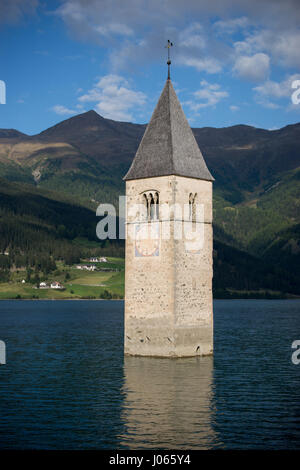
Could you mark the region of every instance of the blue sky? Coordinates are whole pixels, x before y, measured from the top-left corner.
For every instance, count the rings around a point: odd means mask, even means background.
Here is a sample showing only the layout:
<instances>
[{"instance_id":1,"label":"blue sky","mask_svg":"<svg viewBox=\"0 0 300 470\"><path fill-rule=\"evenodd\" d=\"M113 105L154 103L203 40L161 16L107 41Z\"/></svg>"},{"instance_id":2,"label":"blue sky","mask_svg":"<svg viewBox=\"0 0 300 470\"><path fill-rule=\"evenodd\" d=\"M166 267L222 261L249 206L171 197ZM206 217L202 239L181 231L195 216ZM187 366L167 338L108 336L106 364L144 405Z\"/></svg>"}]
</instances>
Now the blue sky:
<instances>
[{"instance_id":1,"label":"blue sky","mask_svg":"<svg viewBox=\"0 0 300 470\"><path fill-rule=\"evenodd\" d=\"M165 44L168 38L173 41L171 78L192 127L224 127L242 123L273 130L300 121L300 104L293 104L291 100L293 80L300 79L300 10L298 0L221 0L158 0L71 0L53 1L23 0L0 0L0 79L6 83L6 104L0 104L0 128L14 128L29 134L34 134L76 114L94 109L103 116L111 119L141 123L148 121L164 84L167 73Z\"/></svg>"}]
</instances>

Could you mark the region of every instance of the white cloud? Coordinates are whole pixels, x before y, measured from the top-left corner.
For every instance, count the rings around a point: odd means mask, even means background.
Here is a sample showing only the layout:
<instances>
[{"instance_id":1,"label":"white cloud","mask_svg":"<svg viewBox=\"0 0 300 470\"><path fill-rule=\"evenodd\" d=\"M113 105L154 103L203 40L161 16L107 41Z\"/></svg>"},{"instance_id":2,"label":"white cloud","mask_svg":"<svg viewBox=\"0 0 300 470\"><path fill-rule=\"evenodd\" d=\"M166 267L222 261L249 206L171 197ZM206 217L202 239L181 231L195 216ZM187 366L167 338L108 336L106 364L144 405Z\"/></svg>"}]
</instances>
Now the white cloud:
<instances>
[{"instance_id":1,"label":"white cloud","mask_svg":"<svg viewBox=\"0 0 300 470\"><path fill-rule=\"evenodd\" d=\"M183 47L199 49L203 49L206 45L205 33L203 27L200 23L195 22L190 25L179 33L179 41L180 47Z\"/></svg>"},{"instance_id":2,"label":"white cloud","mask_svg":"<svg viewBox=\"0 0 300 470\"><path fill-rule=\"evenodd\" d=\"M93 102L95 110L104 117L116 120L133 120L132 108L137 109L142 107L146 102L146 95L141 92L132 90L127 80L126 80L121 76L114 74L110 74L105 76L104 76L96 83L94 87L85 94L79 97L80 103Z\"/></svg>"},{"instance_id":3,"label":"white cloud","mask_svg":"<svg viewBox=\"0 0 300 470\"><path fill-rule=\"evenodd\" d=\"M269 80L268 80L261 85L254 88L254 89L258 94L262 96L266 96L278 99L285 97L290 93L290 88L287 87L287 81L281 82L277 82Z\"/></svg>"},{"instance_id":4,"label":"white cloud","mask_svg":"<svg viewBox=\"0 0 300 470\"><path fill-rule=\"evenodd\" d=\"M185 66L194 67L198 71L200 72L205 71L206 73L213 74L218 72L221 71L222 67L220 63L215 59L211 58L195 58L189 57L182 56L178 57L178 63Z\"/></svg>"},{"instance_id":5,"label":"white cloud","mask_svg":"<svg viewBox=\"0 0 300 470\"><path fill-rule=\"evenodd\" d=\"M176 40L174 52L176 63L182 65L195 68L199 72L205 72L211 74L219 73L222 69L222 63L219 56L219 52L220 45L216 43L217 42L210 37L208 41L208 32L204 27L204 26L197 22L194 22L180 31Z\"/></svg>"},{"instance_id":6,"label":"white cloud","mask_svg":"<svg viewBox=\"0 0 300 470\"><path fill-rule=\"evenodd\" d=\"M260 86L254 87L254 95L256 102L272 109L284 106L283 100L289 101L290 90L286 96L280 97L273 96L282 93L281 88L285 84L271 80L283 72L279 69L288 67L287 73L293 74L300 65L300 15L299 0L288 0L274 1L271 6L269 0L253 0L248 2L241 0L190 0L186 2L179 0L125 0L100 0L61 0L60 6L55 11L76 39L93 42L105 48L108 54L109 71L114 73L107 82L101 80L87 93L80 92L80 103L90 102L100 114L113 119L131 120L142 112L146 99L145 95L133 89L121 75L132 76L138 70L145 74L144 64L150 67L152 63L163 64L166 59L164 45L169 38L175 46L172 50L172 76L175 76L176 65L182 66L192 73L198 72L205 76L231 70L239 79L253 82ZM200 89L187 104L195 112L202 107L214 106L229 95L225 90L202 85ZM237 106L227 104L232 112L238 111Z\"/></svg>"},{"instance_id":7,"label":"white cloud","mask_svg":"<svg viewBox=\"0 0 300 470\"><path fill-rule=\"evenodd\" d=\"M295 80L300 79L300 74L293 74L288 77L281 82L277 82L269 80L263 84L254 88L255 91L264 96L267 96L278 99L285 97L290 97L292 93L292 82Z\"/></svg>"},{"instance_id":8,"label":"white cloud","mask_svg":"<svg viewBox=\"0 0 300 470\"><path fill-rule=\"evenodd\" d=\"M79 103L75 105L76 109L76 111L77 109L79 113L83 113L87 111L82 104Z\"/></svg>"},{"instance_id":9,"label":"white cloud","mask_svg":"<svg viewBox=\"0 0 300 470\"><path fill-rule=\"evenodd\" d=\"M92 0L66 0L55 10L56 15L63 19L73 33L80 38L87 38L96 41L106 41L110 38L112 39L116 36L132 36L134 33L133 29L127 25L127 19L130 19L130 15L122 14L120 10L125 13L126 8L125 4L114 5L106 0L99 2Z\"/></svg>"},{"instance_id":10,"label":"white cloud","mask_svg":"<svg viewBox=\"0 0 300 470\"><path fill-rule=\"evenodd\" d=\"M265 52L271 56L273 61L274 62L281 66L300 66L300 32L298 28L289 28L291 29L276 30L264 29L248 35L244 40L234 43L235 51L239 54L252 54L256 52Z\"/></svg>"},{"instance_id":11,"label":"white cloud","mask_svg":"<svg viewBox=\"0 0 300 470\"><path fill-rule=\"evenodd\" d=\"M269 43L266 45L266 49L271 51L273 57L278 60L279 64L286 66L300 66L300 30L296 31L286 31L282 34L277 35L275 34L270 35Z\"/></svg>"},{"instance_id":12,"label":"white cloud","mask_svg":"<svg viewBox=\"0 0 300 470\"><path fill-rule=\"evenodd\" d=\"M236 64L238 76L252 80L265 80L269 69L269 57L274 65L287 66L295 66L300 64L299 44L300 40L299 22L300 18L299 0L283 0L275 2L270 6L270 0L253 0L248 2L241 0L190 0L186 2L179 0L151 0L113 0L63 0L55 12L64 22L76 38L92 41L108 49L111 69L117 73L122 69L132 72L134 66L140 68L142 64L154 62L158 63L164 61L164 45L168 37L175 44L171 62L193 68L200 72L217 73L227 65L239 59L240 63ZM231 35L238 32L242 38L233 44ZM246 62L252 57L252 64L259 67L251 71Z\"/></svg>"},{"instance_id":13,"label":"white cloud","mask_svg":"<svg viewBox=\"0 0 300 470\"><path fill-rule=\"evenodd\" d=\"M232 105L228 108L230 108L230 110L234 112L239 110L240 108L238 107L240 106Z\"/></svg>"},{"instance_id":14,"label":"white cloud","mask_svg":"<svg viewBox=\"0 0 300 470\"><path fill-rule=\"evenodd\" d=\"M230 19L228 20L222 20L216 21L213 25L214 28L218 34L232 34L241 29L243 29L248 26L249 22L247 17L243 17Z\"/></svg>"},{"instance_id":15,"label":"white cloud","mask_svg":"<svg viewBox=\"0 0 300 470\"><path fill-rule=\"evenodd\" d=\"M252 56L241 56L237 58L233 68L233 70L240 78L244 78L251 81L262 81L268 76L270 67L270 60L269 56L263 53L258 53Z\"/></svg>"},{"instance_id":16,"label":"white cloud","mask_svg":"<svg viewBox=\"0 0 300 470\"><path fill-rule=\"evenodd\" d=\"M293 92L292 83L295 80L300 79L300 74L294 74L279 82L268 80L262 84L253 88L255 95L256 102L268 108L272 109L276 109L281 107L282 100L288 101L290 109L294 108L291 103L291 96Z\"/></svg>"},{"instance_id":17,"label":"white cloud","mask_svg":"<svg viewBox=\"0 0 300 470\"><path fill-rule=\"evenodd\" d=\"M209 38L207 29L209 24L204 26L203 14L208 8L204 1L189 0L189 16L198 20L191 22L186 19L186 3L177 0L162 2L158 0L149 1L143 0L114 0L103 0L99 2L92 0L65 0L55 12L66 24L69 29L77 38L95 42L109 49L109 60L112 72L118 73L122 70L132 71L134 66L140 68L142 63L165 62L164 45L169 38L175 45L172 55L172 62L194 68L199 71L214 73L219 72L222 68L221 64L222 60L227 60L228 54L223 53L224 44L215 40L213 35ZM120 41L118 34L122 36Z\"/></svg>"},{"instance_id":18,"label":"white cloud","mask_svg":"<svg viewBox=\"0 0 300 470\"><path fill-rule=\"evenodd\" d=\"M132 29L128 27L124 24L115 23L111 23L106 25L101 25L95 26L95 30L99 33L104 36L107 36L117 34L115 35L131 36L134 34Z\"/></svg>"},{"instance_id":19,"label":"white cloud","mask_svg":"<svg viewBox=\"0 0 300 470\"><path fill-rule=\"evenodd\" d=\"M228 92L220 90L220 84L211 84L204 80L201 83L201 88L193 93L194 100L190 100L185 102L184 104L188 105L190 109L195 112L202 108L209 107L214 107L223 99L229 96Z\"/></svg>"},{"instance_id":20,"label":"white cloud","mask_svg":"<svg viewBox=\"0 0 300 470\"><path fill-rule=\"evenodd\" d=\"M76 114L76 111L66 107L62 105L56 105L51 108L52 112L53 110L56 114L61 115L69 115Z\"/></svg>"}]
</instances>

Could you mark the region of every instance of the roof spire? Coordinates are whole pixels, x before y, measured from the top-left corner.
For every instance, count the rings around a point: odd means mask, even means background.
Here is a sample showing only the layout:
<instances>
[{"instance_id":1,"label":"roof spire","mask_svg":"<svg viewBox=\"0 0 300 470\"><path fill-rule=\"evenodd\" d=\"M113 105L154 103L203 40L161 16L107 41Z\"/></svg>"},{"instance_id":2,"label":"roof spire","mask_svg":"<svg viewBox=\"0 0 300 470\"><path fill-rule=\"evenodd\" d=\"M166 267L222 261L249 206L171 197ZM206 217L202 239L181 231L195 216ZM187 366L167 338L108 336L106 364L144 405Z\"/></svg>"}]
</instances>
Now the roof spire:
<instances>
[{"instance_id":1,"label":"roof spire","mask_svg":"<svg viewBox=\"0 0 300 470\"><path fill-rule=\"evenodd\" d=\"M170 49L173 45L173 44L168 38L167 45L165 47L167 48L168 52L168 58L167 62L168 68L168 80L170 80L170 67L171 63L170 56Z\"/></svg>"},{"instance_id":2,"label":"roof spire","mask_svg":"<svg viewBox=\"0 0 300 470\"><path fill-rule=\"evenodd\" d=\"M167 80L161 95L142 139L130 168L124 179L131 180L162 176L175 175L210 181L214 180L209 171L187 120L182 109L172 84L171 80Z\"/></svg>"}]
</instances>

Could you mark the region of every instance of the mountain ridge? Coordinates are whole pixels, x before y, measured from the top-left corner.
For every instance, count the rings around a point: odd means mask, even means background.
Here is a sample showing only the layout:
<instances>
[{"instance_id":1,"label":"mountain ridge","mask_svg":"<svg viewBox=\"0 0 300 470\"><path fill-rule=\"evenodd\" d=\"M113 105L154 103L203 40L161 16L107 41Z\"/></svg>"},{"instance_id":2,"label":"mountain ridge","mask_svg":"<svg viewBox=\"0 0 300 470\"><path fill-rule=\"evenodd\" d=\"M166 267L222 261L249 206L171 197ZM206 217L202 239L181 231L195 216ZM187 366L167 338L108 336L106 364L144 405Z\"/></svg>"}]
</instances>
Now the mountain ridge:
<instances>
[{"instance_id":1,"label":"mountain ridge","mask_svg":"<svg viewBox=\"0 0 300 470\"><path fill-rule=\"evenodd\" d=\"M282 252L283 259L288 259L284 247L289 246L287 238L296 224L300 222L299 211L300 123L288 125L276 130L259 129L243 124L221 128L206 127L192 129L208 167L215 179L214 186L214 212L216 235L221 242L231 241L231 245L255 255L271 253L274 261L274 252L270 248L273 238L278 235L281 242L277 244L278 250ZM0 129L0 176L10 181L21 182L69 195L92 209L101 202L110 202L117 206L119 195L125 192L123 177L129 168L145 129L146 125L122 122L106 119L94 111L90 110L62 121L38 134L31 136L25 135L14 129Z\"/></svg>"},{"instance_id":2,"label":"mountain ridge","mask_svg":"<svg viewBox=\"0 0 300 470\"><path fill-rule=\"evenodd\" d=\"M80 152L95 159L100 163L111 165L122 163L130 165L145 128L147 124L136 124L128 122L120 122L104 118L93 109L62 121L39 133L30 136L22 133L15 129L0 129L0 145L4 139L8 139L12 145L16 138L18 145L23 138L27 142L39 142L45 145L55 142L66 142ZM242 154L253 156L252 151L262 147L267 152L272 138L277 143L278 137L286 146L290 145L291 136L295 138L300 131L300 123L285 126L276 130L268 130L242 124L220 128L209 127L197 128L192 128L198 144L212 170L214 166L219 167L221 162L216 165L219 156L216 152L221 147L225 153L221 159L227 158L227 163L232 165L243 158ZM293 146L297 145L297 150L300 151L300 139L299 142L293 142ZM110 158L105 160L105 153L109 150ZM228 152L234 153L234 157L229 158ZM119 156L117 159L111 157L116 157L116 149Z\"/></svg>"}]
</instances>

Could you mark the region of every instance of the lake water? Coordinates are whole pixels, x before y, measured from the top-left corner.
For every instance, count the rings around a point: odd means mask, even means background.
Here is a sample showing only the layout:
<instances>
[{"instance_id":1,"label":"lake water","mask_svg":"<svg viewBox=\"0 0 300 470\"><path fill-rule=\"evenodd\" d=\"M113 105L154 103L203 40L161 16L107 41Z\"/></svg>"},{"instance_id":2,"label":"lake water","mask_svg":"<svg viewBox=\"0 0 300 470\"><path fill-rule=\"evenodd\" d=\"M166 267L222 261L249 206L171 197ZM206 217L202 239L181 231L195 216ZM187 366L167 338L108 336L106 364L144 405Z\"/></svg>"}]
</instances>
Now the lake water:
<instances>
[{"instance_id":1,"label":"lake water","mask_svg":"<svg viewBox=\"0 0 300 470\"><path fill-rule=\"evenodd\" d=\"M219 300L214 302L215 336L215 357L180 359L164 359L129 357L123 359L123 301L0 301L0 339L6 342L8 364L0 366L0 448L45 449L246 449L300 449L300 365L294 365L291 360L293 340L300 339L300 301L240 300Z\"/></svg>"}]
</instances>

